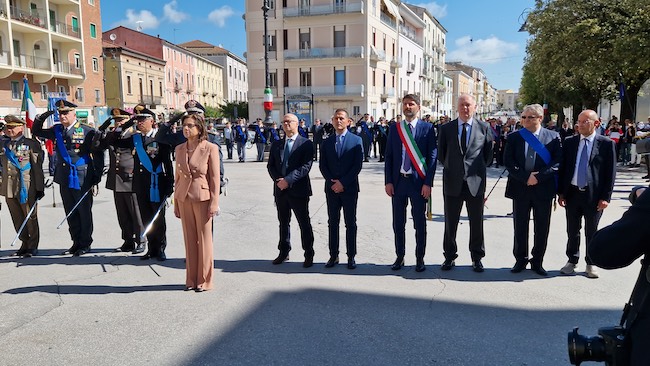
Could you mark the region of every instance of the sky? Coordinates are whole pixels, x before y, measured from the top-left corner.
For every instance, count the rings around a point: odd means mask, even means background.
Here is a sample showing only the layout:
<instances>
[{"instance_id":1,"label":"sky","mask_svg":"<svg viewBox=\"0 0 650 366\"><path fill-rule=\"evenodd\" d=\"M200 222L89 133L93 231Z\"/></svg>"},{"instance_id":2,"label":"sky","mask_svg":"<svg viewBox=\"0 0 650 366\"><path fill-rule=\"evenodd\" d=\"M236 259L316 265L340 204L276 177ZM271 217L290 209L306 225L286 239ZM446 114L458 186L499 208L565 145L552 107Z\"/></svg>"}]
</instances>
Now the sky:
<instances>
[{"instance_id":1,"label":"sky","mask_svg":"<svg viewBox=\"0 0 650 366\"><path fill-rule=\"evenodd\" d=\"M491 84L496 88L518 90L520 83L528 33L518 31L525 19L525 15L534 5L534 0L453 0L443 1L411 0L410 3L427 8L447 30L446 42L447 50L446 61L461 61L469 65L480 68L485 72ZM243 0L214 0L210 1L168 0L139 0L135 1L113 0L104 0L100 2L102 14L102 26L103 32L120 25L135 29L141 27L142 32L163 38L170 42L178 44L198 39L215 45L219 45L242 57L246 49L245 25L242 17L245 9Z\"/></svg>"}]
</instances>

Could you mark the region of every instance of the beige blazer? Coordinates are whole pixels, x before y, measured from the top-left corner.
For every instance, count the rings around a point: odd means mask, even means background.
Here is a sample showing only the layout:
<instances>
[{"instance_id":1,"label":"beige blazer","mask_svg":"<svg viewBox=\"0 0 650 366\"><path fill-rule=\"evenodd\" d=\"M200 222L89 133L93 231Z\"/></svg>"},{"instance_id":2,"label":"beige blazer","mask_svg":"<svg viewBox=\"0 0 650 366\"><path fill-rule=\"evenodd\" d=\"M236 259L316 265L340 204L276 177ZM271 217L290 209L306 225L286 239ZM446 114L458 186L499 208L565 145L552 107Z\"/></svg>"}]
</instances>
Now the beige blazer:
<instances>
[{"instance_id":1,"label":"beige blazer","mask_svg":"<svg viewBox=\"0 0 650 366\"><path fill-rule=\"evenodd\" d=\"M175 150L176 163L174 196L174 200L182 202L187 200L194 201L210 201L210 209L216 211L218 207L219 186L220 176L219 147L215 144L205 141L199 143L188 162L187 142L177 146Z\"/></svg>"}]
</instances>

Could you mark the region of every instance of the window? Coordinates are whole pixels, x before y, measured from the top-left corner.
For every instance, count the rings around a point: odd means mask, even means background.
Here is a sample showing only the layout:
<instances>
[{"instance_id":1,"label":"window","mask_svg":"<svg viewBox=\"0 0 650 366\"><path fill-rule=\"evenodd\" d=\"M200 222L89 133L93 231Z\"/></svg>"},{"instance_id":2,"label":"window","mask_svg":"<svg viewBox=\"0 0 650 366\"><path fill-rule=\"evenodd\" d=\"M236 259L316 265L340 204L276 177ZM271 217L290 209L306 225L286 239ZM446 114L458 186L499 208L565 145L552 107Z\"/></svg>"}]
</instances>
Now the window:
<instances>
[{"instance_id":1,"label":"window","mask_svg":"<svg viewBox=\"0 0 650 366\"><path fill-rule=\"evenodd\" d=\"M41 100L47 100L48 95L48 85L46 84L42 84L40 85L41 93Z\"/></svg>"},{"instance_id":2,"label":"window","mask_svg":"<svg viewBox=\"0 0 650 366\"><path fill-rule=\"evenodd\" d=\"M246 75L244 71L243 76L243 81L246 82Z\"/></svg>"},{"instance_id":3,"label":"window","mask_svg":"<svg viewBox=\"0 0 650 366\"><path fill-rule=\"evenodd\" d=\"M21 99L19 82L17 81L11 81L11 85L12 99L15 100L19 100Z\"/></svg>"},{"instance_id":4,"label":"window","mask_svg":"<svg viewBox=\"0 0 650 366\"><path fill-rule=\"evenodd\" d=\"M76 69L80 69L81 65L81 58L80 54L76 53L74 55L74 65Z\"/></svg>"},{"instance_id":5,"label":"window","mask_svg":"<svg viewBox=\"0 0 650 366\"><path fill-rule=\"evenodd\" d=\"M97 38L96 25L92 23L90 23L90 34L91 38Z\"/></svg>"},{"instance_id":6,"label":"window","mask_svg":"<svg viewBox=\"0 0 650 366\"><path fill-rule=\"evenodd\" d=\"M289 74L288 69L284 69L283 76L283 87L289 87Z\"/></svg>"},{"instance_id":7,"label":"window","mask_svg":"<svg viewBox=\"0 0 650 366\"><path fill-rule=\"evenodd\" d=\"M95 1L93 0L88 0L88 4L94 6L95 5Z\"/></svg>"},{"instance_id":8,"label":"window","mask_svg":"<svg viewBox=\"0 0 650 366\"><path fill-rule=\"evenodd\" d=\"M65 86L59 86L58 89L60 94L67 94Z\"/></svg>"},{"instance_id":9,"label":"window","mask_svg":"<svg viewBox=\"0 0 650 366\"><path fill-rule=\"evenodd\" d=\"M84 88L80 87L77 87L77 100L80 102L84 102Z\"/></svg>"},{"instance_id":10,"label":"window","mask_svg":"<svg viewBox=\"0 0 650 366\"><path fill-rule=\"evenodd\" d=\"M72 27L72 31L76 33L80 32L79 31L79 25L78 18L76 17L72 17L71 19Z\"/></svg>"},{"instance_id":11,"label":"window","mask_svg":"<svg viewBox=\"0 0 650 366\"><path fill-rule=\"evenodd\" d=\"M131 76L127 75L127 94L131 95L132 93Z\"/></svg>"},{"instance_id":12,"label":"window","mask_svg":"<svg viewBox=\"0 0 650 366\"><path fill-rule=\"evenodd\" d=\"M229 66L229 77L232 77L232 66Z\"/></svg>"},{"instance_id":13,"label":"window","mask_svg":"<svg viewBox=\"0 0 650 366\"><path fill-rule=\"evenodd\" d=\"M99 70L98 62L98 58L94 57L92 59L92 66L93 72L98 72Z\"/></svg>"},{"instance_id":14,"label":"window","mask_svg":"<svg viewBox=\"0 0 650 366\"><path fill-rule=\"evenodd\" d=\"M161 82L159 82L159 92L160 96L163 96L163 83Z\"/></svg>"},{"instance_id":15,"label":"window","mask_svg":"<svg viewBox=\"0 0 650 366\"><path fill-rule=\"evenodd\" d=\"M242 77L241 70L237 70L239 71L239 80L242 80Z\"/></svg>"},{"instance_id":16,"label":"window","mask_svg":"<svg viewBox=\"0 0 650 366\"><path fill-rule=\"evenodd\" d=\"M101 103L101 93L99 89L95 89L94 91L95 95L95 103Z\"/></svg>"},{"instance_id":17,"label":"window","mask_svg":"<svg viewBox=\"0 0 650 366\"><path fill-rule=\"evenodd\" d=\"M270 72L269 75L269 87L272 88L276 88L277 86L277 72Z\"/></svg>"},{"instance_id":18,"label":"window","mask_svg":"<svg viewBox=\"0 0 650 366\"><path fill-rule=\"evenodd\" d=\"M287 50L288 48L288 32L285 28L283 31L283 50Z\"/></svg>"}]
</instances>

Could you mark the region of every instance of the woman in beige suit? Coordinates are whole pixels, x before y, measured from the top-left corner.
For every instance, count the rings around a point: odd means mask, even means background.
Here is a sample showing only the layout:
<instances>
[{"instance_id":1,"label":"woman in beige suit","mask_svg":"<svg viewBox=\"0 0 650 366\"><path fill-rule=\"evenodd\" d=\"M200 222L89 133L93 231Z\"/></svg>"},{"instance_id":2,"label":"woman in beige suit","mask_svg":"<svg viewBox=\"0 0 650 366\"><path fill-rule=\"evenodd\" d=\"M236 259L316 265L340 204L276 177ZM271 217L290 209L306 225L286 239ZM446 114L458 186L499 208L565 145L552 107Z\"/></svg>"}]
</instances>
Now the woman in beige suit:
<instances>
[{"instance_id":1,"label":"woman in beige suit","mask_svg":"<svg viewBox=\"0 0 650 366\"><path fill-rule=\"evenodd\" d=\"M204 118L198 114L184 116L182 120L182 133L188 139L185 143L178 145L175 150L176 162L174 198L174 214L181 219L186 249L186 291L193 290L199 293L212 288L213 266L212 220L218 209L220 167L218 146L207 141L207 133Z\"/></svg>"}]
</instances>

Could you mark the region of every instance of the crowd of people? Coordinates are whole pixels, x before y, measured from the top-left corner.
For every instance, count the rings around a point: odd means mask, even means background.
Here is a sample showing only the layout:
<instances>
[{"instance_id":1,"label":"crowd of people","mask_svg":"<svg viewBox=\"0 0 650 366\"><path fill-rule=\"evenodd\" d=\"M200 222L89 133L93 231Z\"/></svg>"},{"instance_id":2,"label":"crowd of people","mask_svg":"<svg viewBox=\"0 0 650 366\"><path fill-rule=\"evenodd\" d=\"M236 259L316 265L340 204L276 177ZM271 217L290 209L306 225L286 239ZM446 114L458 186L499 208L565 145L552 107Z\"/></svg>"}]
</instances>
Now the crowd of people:
<instances>
[{"instance_id":1,"label":"crowd of people","mask_svg":"<svg viewBox=\"0 0 650 366\"><path fill-rule=\"evenodd\" d=\"M268 149L267 171L274 182L274 195L279 221L278 256L272 264L282 264L290 253L289 223L293 212L300 226L305 268L314 265L314 236L309 217L309 201L312 191L309 173L316 160L324 177L329 229L329 269L339 263L339 221L343 210L348 269L356 268L356 220L361 165L373 156L384 163L385 190L392 202L392 223L396 258L391 269L401 270L406 254L406 209L410 205L415 231L416 272L427 270L424 261L427 240L425 212L438 162L442 165L444 213L443 270L453 270L458 255L457 232L463 204L467 209L469 220L469 247L474 272L484 272L482 259L486 254L483 221L487 166L495 165L509 171L505 195L513 201L514 246L514 274L525 270L528 264L537 275L547 275L543 262L550 225L551 208L555 198L567 211L567 263L560 272L574 275L580 256L580 233L584 221L586 248L596 231L600 217L610 201L618 161L634 151L623 144L643 137L631 122L623 132L614 121L604 130L595 111L582 111L574 127L566 120L558 129L552 122L543 127L544 110L537 104L524 107L520 120L477 119L475 98L465 93L458 98L457 119L421 117L419 96L410 94L403 96L402 114L390 120L365 114L355 121L345 109L338 109L326 123L317 118L310 127L294 114L284 114L281 126L264 124L260 118L248 125L245 119L224 120L223 137L227 156L223 157L214 125L206 123L203 106L192 100L185 105L186 112L157 123L155 113L142 105L134 106L133 113L112 108L110 117L96 130L76 120L74 104L63 100L55 105L61 122L47 129L42 125L56 111L49 111L37 117L32 129L35 137L54 141L53 177L59 185L73 245L63 253L81 257L92 249L92 188L100 183L104 169L104 153L108 153L109 166L106 170L106 187L112 190L123 242L117 251L137 254L147 252L140 259L166 260L166 202L173 194L175 215L182 221L186 252L186 289L201 292L212 288L213 265L212 218L219 213L218 199L223 185L223 160L233 160L235 148L239 162L245 162L247 141L256 146L256 161L264 161ZM30 256L37 254L39 236L36 203L44 194L43 155L40 143L24 136L24 121L14 116L6 116L4 148L0 156L3 168L0 194L5 196L22 245L15 255ZM599 277L594 265L587 254L585 272L590 279ZM532 210L534 226L533 245L529 251L529 218Z\"/></svg>"}]
</instances>

